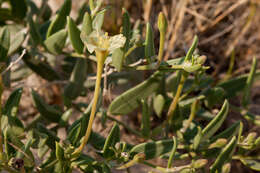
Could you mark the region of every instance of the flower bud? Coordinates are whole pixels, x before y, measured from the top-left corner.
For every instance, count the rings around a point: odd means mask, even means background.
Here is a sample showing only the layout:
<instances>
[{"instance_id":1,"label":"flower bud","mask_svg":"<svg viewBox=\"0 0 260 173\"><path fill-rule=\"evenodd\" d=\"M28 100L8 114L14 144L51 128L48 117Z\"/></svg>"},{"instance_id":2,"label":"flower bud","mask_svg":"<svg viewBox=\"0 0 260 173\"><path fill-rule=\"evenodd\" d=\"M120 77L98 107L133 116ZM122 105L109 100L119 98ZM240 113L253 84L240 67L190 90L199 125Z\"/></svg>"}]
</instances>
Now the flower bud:
<instances>
[{"instance_id":1,"label":"flower bud","mask_svg":"<svg viewBox=\"0 0 260 173\"><path fill-rule=\"evenodd\" d=\"M160 32L166 33L168 24L167 21L166 17L165 16L162 12L160 12L158 18L158 27Z\"/></svg>"}]
</instances>

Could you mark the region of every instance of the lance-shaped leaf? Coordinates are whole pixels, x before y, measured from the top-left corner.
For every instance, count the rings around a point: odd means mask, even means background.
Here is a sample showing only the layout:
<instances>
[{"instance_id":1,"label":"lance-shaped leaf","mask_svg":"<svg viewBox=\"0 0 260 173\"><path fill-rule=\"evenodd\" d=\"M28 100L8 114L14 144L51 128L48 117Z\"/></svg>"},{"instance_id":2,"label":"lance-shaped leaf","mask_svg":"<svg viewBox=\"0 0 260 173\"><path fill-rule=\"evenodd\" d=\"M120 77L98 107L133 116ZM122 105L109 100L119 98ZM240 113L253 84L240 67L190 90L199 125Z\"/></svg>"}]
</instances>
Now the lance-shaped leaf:
<instances>
[{"instance_id":1,"label":"lance-shaped leaf","mask_svg":"<svg viewBox=\"0 0 260 173\"><path fill-rule=\"evenodd\" d=\"M7 56L10 46L10 33L7 27L5 27L1 30L0 35L0 62L6 62L7 60Z\"/></svg>"},{"instance_id":2,"label":"lance-shaped leaf","mask_svg":"<svg viewBox=\"0 0 260 173\"><path fill-rule=\"evenodd\" d=\"M68 133L67 140L68 140L70 141L72 145L76 145L78 141L81 130L81 123L78 123L77 125L70 129Z\"/></svg>"},{"instance_id":3,"label":"lance-shaped leaf","mask_svg":"<svg viewBox=\"0 0 260 173\"><path fill-rule=\"evenodd\" d=\"M59 54L61 53L66 41L67 36L67 32L64 28L63 30L61 30L52 35L45 40L44 43L46 46L48 50L49 51L54 54Z\"/></svg>"},{"instance_id":4,"label":"lance-shaped leaf","mask_svg":"<svg viewBox=\"0 0 260 173\"><path fill-rule=\"evenodd\" d=\"M53 131L50 130L45 127L46 126L40 123L38 123L37 126L37 130L41 133L46 134L48 137L48 141L47 139L46 143L48 146L49 147L53 150L55 150L55 141L59 142L60 140Z\"/></svg>"},{"instance_id":5,"label":"lance-shaped leaf","mask_svg":"<svg viewBox=\"0 0 260 173\"><path fill-rule=\"evenodd\" d=\"M197 134L194 138L193 143L193 149L196 150L197 150L200 144L202 137L203 133L202 135L202 130L200 126L198 126L198 130Z\"/></svg>"},{"instance_id":6,"label":"lance-shaped leaf","mask_svg":"<svg viewBox=\"0 0 260 173\"><path fill-rule=\"evenodd\" d=\"M243 164L251 169L256 171L260 171L260 160L252 159L240 158L240 160Z\"/></svg>"},{"instance_id":7,"label":"lance-shaped leaf","mask_svg":"<svg viewBox=\"0 0 260 173\"><path fill-rule=\"evenodd\" d=\"M143 153L145 156L145 160L152 159L160 156L166 153L171 151L172 149L173 144L173 140L171 139L164 139L166 140L155 141L157 142L152 142L142 143L135 146L130 150L130 154L134 154L132 155L139 153Z\"/></svg>"},{"instance_id":8,"label":"lance-shaped leaf","mask_svg":"<svg viewBox=\"0 0 260 173\"><path fill-rule=\"evenodd\" d=\"M122 34L125 36L126 40L125 46L124 48L124 52L128 51L126 50L129 49L129 45L131 36L131 27L130 18L129 14L125 8L123 8L123 16L122 23L123 21L122 28Z\"/></svg>"},{"instance_id":9,"label":"lance-shaped leaf","mask_svg":"<svg viewBox=\"0 0 260 173\"><path fill-rule=\"evenodd\" d=\"M48 105L34 90L32 90L32 94L33 100L37 109L43 117L53 122L59 122L60 118L62 114L63 113L52 106Z\"/></svg>"},{"instance_id":10,"label":"lance-shaped leaf","mask_svg":"<svg viewBox=\"0 0 260 173\"><path fill-rule=\"evenodd\" d=\"M116 68L118 72L120 72L122 68L124 57L125 54L123 49L122 48L118 48L113 52L112 57L112 65Z\"/></svg>"},{"instance_id":11,"label":"lance-shaped leaf","mask_svg":"<svg viewBox=\"0 0 260 173\"><path fill-rule=\"evenodd\" d=\"M28 139L30 140L27 140L26 144L17 152L15 157L21 159L25 160L24 161L24 165L25 167L29 167L33 166L34 162L34 158L32 152L31 153L30 149L33 143L33 139Z\"/></svg>"},{"instance_id":12,"label":"lance-shaped leaf","mask_svg":"<svg viewBox=\"0 0 260 173\"><path fill-rule=\"evenodd\" d=\"M70 40L73 47L77 53L82 54L83 52L84 45L80 37L80 31L77 27L77 26L73 20L69 17L67 17L68 31Z\"/></svg>"},{"instance_id":13,"label":"lance-shaped leaf","mask_svg":"<svg viewBox=\"0 0 260 173\"><path fill-rule=\"evenodd\" d=\"M92 20L90 14L87 12L86 12L83 19L81 34L88 36L93 30L92 25Z\"/></svg>"},{"instance_id":14,"label":"lance-shaped leaf","mask_svg":"<svg viewBox=\"0 0 260 173\"><path fill-rule=\"evenodd\" d=\"M12 33L11 31L10 37L11 35L10 46L8 53L8 55L10 55L14 53L21 45L23 43L25 36L25 34L23 30L19 30L21 29L18 26Z\"/></svg>"},{"instance_id":15,"label":"lance-shaped leaf","mask_svg":"<svg viewBox=\"0 0 260 173\"><path fill-rule=\"evenodd\" d=\"M139 106L139 101L146 98L156 91L160 85L161 80L162 78L162 74L159 72L157 72L150 77L150 78L138 85L130 89L119 96L111 103L109 107L108 112L115 115L122 115L127 114L131 112Z\"/></svg>"},{"instance_id":16,"label":"lance-shaped leaf","mask_svg":"<svg viewBox=\"0 0 260 173\"><path fill-rule=\"evenodd\" d=\"M95 18L93 20L92 25L93 29L99 32L100 30L101 32L101 28L102 26L104 21L104 17L106 10L107 9L104 9L102 10L96 14Z\"/></svg>"},{"instance_id":17,"label":"lance-shaped leaf","mask_svg":"<svg viewBox=\"0 0 260 173\"><path fill-rule=\"evenodd\" d=\"M248 77L246 83L246 85L244 89L244 94L242 99L242 103L243 107L245 107L246 108L249 103L250 99L250 95L251 89L253 84L256 71L257 65L257 61L255 57L254 56L252 66Z\"/></svg>"},{"instance_id":18,"label":"lance-shaped leaf","mask_svg":"<svg viewBox=\"0 0 260 173\"><path fill-rule=\"evenodd\" d=\"M150 58L155 55L154 41L154 37L152 27L149 22L148 24L147 22L146 29L146 33L145 48L145 58L147 58L148 62L150 62Z\"/></svg>"},{"instance_id":19,"label":"lance-shaped leaf","mask_svg":"<svg viewBox=\"0 0 260 173\"><path fill-rule=\"evenodd\" d=\"M46 38L50 37L52 35L65 27L66 23L66 17L69 16L71 9L71 0L65 0L59 12L56 16L54 20L51 23L48 29L47 33Z\"/></svg>"},{"instance_id":20,"label":"lance-shaped leaf","mask_svg":"<svg viewBox=\"0 0 260 173\"><path fill-rule=\"evenodd\" d=\"M20 101L20 100L22 93L22 88L19 88L12 92L12 93L9 97L3 109L3 113L1 121L1 126L3 131L5 131L9 129L11 130L13 135L18 136L23 134L24 132L24 126L20 119L17 118L16 115Z\"/></svg>"},{"instance_id":21,"label":"lance-shaped leaf","mask_svg":"<svg viewBox=\"0 0 260 173\"><path fill-rule=\"evenodd\" d=\"M192 44L187 54L186 53L185 61L186 61L190 62L192 58L192 56L197 46L198 42L198 38L199 37L195 36Z\"/></svg>"},{"instance_id":22,"label":"lance-shaped leaf","mask_svg":"<svg viewBox=\"0 0 260 173\"><path fill-rule=\"evenodd\" d=\"M60 144L58 143L60 142L55 141L56 146L56 150L55 155L56 153L56 158L60 161L64 161L65 157L64 156L64 150Z\"/></svg>"},{"instance_id":23,"label":"lance-shaped leaf","mask_svg":"<svg viewBox=\"0 0 260 173\"><path fill-rule=\"evenodd\" d=\"M160 94L158 95L155 97L154 96L153 103L153 108L155 112L158 117L161 117L165 103L165 97L164 99L163 95Z\"/></svg>"},{"instance_id":24,"label":"lance-shaped leaf","mask_svg":"<svg viewBox=\"0 0 260 173\"><path fill-rule=\"evenodd\" d=\"M237 123L232 124L232 126L226 129L222 132L215 136L214 135L210 141L212 142L216 142L215 141L220 138L224 138L228 140L234 136L238 134L240 127L241 122L239 121L235 122Z\"/></svg>"},{"instance_id":25,"label":"lance-shaped leaf","mask_svg":"<svg viewBox=\"0 0 260 173\"><path fill-rule=\"evenodd\" d=\"M42 43L42 39L41 37L39 28L33 20L31 15L28 15L27 20L28 20L29 28L30 38L34 45L36 46L41 43Z\"/></svg>"},{"instance_id":26,"label":"lance-shaped leaf","mask_svg":"<svg viewBox=\"0 0 260 173\"><path fill-rule=\"evenodd\" d=\"M41 58L43 58L41 54L32 52L28 52L23 56L23 60L28 67L37 74L43 78L49 81L58 80L60 79L60 77L58 73L53 69L47 61L42 61Z\"/></svg>"},{"instance_id":27,"label":"lance-shaped leaf","mask_svg":"<svg viewBox=\"0 0 260 173\"><path fill-rule=\"evenodd\" d=\"M225 163L229 161L230 161L231 158L233 154L237 144L237 140L236 136L233 136L233 137L227 145L222 150L213 164L210 169L210 173L216 173L216 171L221 172L222 168L224 164Z\"/></svg>"},{"instance_id":28,"label":"lance-shaped leaf","mask_svg":"<svg viewBox=\"0 0 260 173\"><path fill-rule=\"evenodd\" d=\"M220 128L226 117L228 113L229 109L229 104L227 100L226 99L221 109L214 119L210 121L210 122L202 131L202 136L203 134L202 141L204 141L208 139Z\"/></svg>"},{"instance_id":29,"label":"lance-shaped leaf","mask_svg":"<svg viewBox=\"0 0 260 173\"><path fill-rule=\"evenodd\" d=\"M116 143L120 141L120 130L118 124L114 124L114 125L111 130L105 142L103 149L103 154L105 158L108 158L113 156L113 150L111 150L111 147L114 147Z\"/></svg>"},{"instance_id":30,"label":"lance-shaped leaf","mask_svg":"<svg viewBox=\"0 0 260 173\"><path fill-rule=\"evenodd\" d=\"M12 117L16 116L16 114L18 110L18 105L19 105L23 90L23 88L19 88L15 90L14 90L6 102L3 112L3 114L5 114L9 116L14 116Z\"/></svg>"},{"instance_id":31,"label":"lance-shaped leaf","mask_svg":"<svg viewBox=\"0 0 260 173\"><path fill-rule=\"evenodd\" d=\"M67 124L68 126L68 121L71 115L72 115L72 110L73 112L72 108L67 110L62 114L62 115L60 119L59 124L62 128L62 126L65 127L66 127Z\"/></svg>"},{"instance_id":32,"label":"lance-shaped leaf","mask_svg":"<svg viewBox=\"0 0 260 173\"><path fill-rule=\"evenodd\" d=\"M150 134L150 115L149 106L146 99L142 99L144 100L141 100L142 108L142 115L141 128L142 134L144 137L149 138Z\"/></svg>"}]
</instances>

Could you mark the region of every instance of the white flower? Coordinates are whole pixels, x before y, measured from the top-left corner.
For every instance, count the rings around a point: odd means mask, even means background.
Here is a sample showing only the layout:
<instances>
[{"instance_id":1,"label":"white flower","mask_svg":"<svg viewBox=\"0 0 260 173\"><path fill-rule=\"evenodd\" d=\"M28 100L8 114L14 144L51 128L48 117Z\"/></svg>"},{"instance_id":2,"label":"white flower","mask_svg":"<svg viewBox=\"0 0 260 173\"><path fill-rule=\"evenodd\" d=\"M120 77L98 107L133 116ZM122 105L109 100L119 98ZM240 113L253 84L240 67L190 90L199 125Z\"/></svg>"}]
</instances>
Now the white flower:
<instances>
[{"instance_id":1,"label":"white flower","mask_svg":"<svg viewBox=\"0 0 260 173\"><path fill-rule=\"evenodd\" d=\"M93 53L93 51L103 52L107 54L111 53L116 49L124 46L126 39L122 34L117 35L109 37L108 34L101 31L101 32L94 31L89 35L87 36L83 34L81 34L81 38L85 44L87 48L90 53Z\"/></svg>"}]
</instances>

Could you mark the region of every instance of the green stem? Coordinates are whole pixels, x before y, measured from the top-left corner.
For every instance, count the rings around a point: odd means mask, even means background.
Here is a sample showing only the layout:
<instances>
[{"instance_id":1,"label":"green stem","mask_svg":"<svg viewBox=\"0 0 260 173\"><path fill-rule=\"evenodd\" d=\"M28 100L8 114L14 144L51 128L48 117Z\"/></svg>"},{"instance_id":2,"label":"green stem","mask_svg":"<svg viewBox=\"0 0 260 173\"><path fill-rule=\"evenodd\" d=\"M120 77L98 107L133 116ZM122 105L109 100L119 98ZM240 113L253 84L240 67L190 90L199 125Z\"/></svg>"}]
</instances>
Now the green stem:
<instances>
[{"instance_id":1,"label":"green stem","mask_svg":"<svg viewBox=\"0 0 260 173\"><path fill-rule=\"evenodd\" d=\"M129 48L124 57L126 57L130 55L138 46L135 44L135 45L130 48Z\"/></svg>"},{"instance_id":2,"label":"green stem","mask_svg":"<svg viewBox=\"0 0 260 173\"><path fill-rule=\"evenodd\" d=\"M157 67L159 67L161 62L162 62L163 56L164 47L165 39L165 33L164 32L160 32L160 42L159 49L158 60Z\"/></svg>"},{"instance_id":3,"label":"green stem","mask_svg":"<svg viewBox=\"0 0 260 173\"><path fill-rule=\"evenodd\" d=\"M174 135L173 137L173 148L170 155L167 166L167 168L171 168L172 167L173 159L177 149L178 143L177 139Z\"/></svg>"},{"instance_id":4,"label":"green stem","mask_svg":"<svg viewBox=\"0 0 260 173\"><path fill-rule=\"evenodd\" d=\"M103 68L104 64L107 54L106 52L98 51L96 51L97 63L97 75L95 87L93 102L91 110L91 112L89 120L87 129L80 146L74 151L74 154L78 154L78 153L82 152L83 149L86 144L87 143L91 133L92 126L96 111L99 94L100 90L100 86L101 82Z\"/></svg>"},{"instance_id":5,"label":"green stem","mask_svg":"<svg viewBox=\"0 0 260 173\"><path fill-rule=\"evenodd\" d=\"M182 73L179 85L178 86L177 91L173 100L168 111L167 116L167 120L171 120L174 112L177 106L180 96L181 95L184 84L187 78L187 74L184 72L182 72Z\"/></svg>"},{"instance_id":6,"label":"green stem","mask_svg":"<svg viewBox=\"0 0 260 173\"><path fill-rule=\"evenodd\" d=\"M188 120L183 130L183 133L186 132L186 131L190 125L196 114L196 111L198 100L195 100L192 104L191 108L191 112Z\"/></svg>"}]
</instances>

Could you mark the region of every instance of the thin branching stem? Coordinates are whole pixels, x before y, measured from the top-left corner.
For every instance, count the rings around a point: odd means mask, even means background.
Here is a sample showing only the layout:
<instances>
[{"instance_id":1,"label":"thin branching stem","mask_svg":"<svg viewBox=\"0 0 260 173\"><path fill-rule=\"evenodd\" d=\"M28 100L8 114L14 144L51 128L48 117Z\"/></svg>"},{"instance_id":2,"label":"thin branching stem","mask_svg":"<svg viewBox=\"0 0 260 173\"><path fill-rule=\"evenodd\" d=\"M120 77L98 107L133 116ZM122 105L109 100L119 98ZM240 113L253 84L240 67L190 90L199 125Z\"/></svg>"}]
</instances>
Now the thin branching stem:
<instances>
[{"instance_id":1,"label":"thin branching stem","mask_svg":"<svg viewBox=\"0 0 260 173\"><path fill-rule=\"evenodd\" d=\"M159 47L158 62L157 66L158 68L161 62L162 62L164 49L165 39L165 33L164 32L160 32L160 43Z\"/></svg>"}]
</instances>

